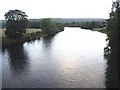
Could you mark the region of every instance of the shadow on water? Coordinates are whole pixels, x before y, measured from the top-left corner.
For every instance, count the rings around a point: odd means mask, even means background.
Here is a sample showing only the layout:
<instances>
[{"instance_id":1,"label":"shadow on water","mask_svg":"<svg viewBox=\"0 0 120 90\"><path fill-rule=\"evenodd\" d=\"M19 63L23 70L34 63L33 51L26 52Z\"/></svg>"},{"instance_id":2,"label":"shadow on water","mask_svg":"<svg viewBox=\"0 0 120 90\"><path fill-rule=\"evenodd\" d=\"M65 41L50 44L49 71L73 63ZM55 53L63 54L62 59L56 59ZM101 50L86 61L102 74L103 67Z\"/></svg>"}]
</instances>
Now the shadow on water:
<instances>
[{"instance_id":1,"label":"shadow on water","mask_svg":"<svg viewBox=\"0 0 120 90\"><path fill-rule=\"evenodd\" d=\"M8 58L11 70L14 71L12 72L16 74L14 75L18 74L22 74L22 72L24 72L29 69L29 63L28 58L25 51L23 47L23 44L19 44L21 45L16 45L6 48L7 53L8 51L9 58Z\"/></svg>"}]
</instances>

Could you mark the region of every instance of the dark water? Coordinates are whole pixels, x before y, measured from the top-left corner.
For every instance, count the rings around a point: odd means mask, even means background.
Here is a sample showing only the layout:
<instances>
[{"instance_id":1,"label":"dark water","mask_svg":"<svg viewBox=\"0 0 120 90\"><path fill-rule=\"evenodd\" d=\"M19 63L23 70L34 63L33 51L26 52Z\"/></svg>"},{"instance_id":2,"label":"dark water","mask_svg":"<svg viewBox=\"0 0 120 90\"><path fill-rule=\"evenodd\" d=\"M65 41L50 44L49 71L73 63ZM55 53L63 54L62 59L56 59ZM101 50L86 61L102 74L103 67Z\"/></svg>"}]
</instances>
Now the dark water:
<instances>
[{"instance_id":1,"label":"dark water","mask_svg":"<svg viewBox=\"0 0 120 90\"><path fill-rule=\"evenodd\" d=\"M62 88L102 88L106 87L105 82L106 80L105 75L107 64L106 66L106 61L103 56L103 50L106 45L106 35L98 32L88 30L84 30L79 28L67 28L66 26L65 31L59 33L52 37L47 37L39 39L41 40L36 40L31 42L23 43L25 44L13 46L3 50L2 55L2 80L2 87L5 88L11 88L15 87L20 88L57 88L55 87Z\"/></svg>"}]
</instances>

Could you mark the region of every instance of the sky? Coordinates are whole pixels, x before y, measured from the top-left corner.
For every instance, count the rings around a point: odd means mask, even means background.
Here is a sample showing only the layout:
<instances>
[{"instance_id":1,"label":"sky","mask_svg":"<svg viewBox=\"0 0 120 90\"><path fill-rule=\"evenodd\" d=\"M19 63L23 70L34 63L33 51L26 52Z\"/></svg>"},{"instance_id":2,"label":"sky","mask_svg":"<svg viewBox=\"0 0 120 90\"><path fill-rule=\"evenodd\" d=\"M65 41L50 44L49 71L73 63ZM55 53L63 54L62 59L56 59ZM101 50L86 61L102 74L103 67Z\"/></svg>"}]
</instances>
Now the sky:
<instances>
[{"instance_id":1,"label":"sky","mask_svg":"<svg viewBox=\"0 0 120 90\"><path fill-rule=\"evenodd\" d=\"M28 16L29 19L48 18L103 18L108 19L109 17L109 13L111 12L112 0L0 0L0 19L5 19L4 16L4 14L10 10L14 10L16 9L24 11Z\"/></svg>"}]
</instances>

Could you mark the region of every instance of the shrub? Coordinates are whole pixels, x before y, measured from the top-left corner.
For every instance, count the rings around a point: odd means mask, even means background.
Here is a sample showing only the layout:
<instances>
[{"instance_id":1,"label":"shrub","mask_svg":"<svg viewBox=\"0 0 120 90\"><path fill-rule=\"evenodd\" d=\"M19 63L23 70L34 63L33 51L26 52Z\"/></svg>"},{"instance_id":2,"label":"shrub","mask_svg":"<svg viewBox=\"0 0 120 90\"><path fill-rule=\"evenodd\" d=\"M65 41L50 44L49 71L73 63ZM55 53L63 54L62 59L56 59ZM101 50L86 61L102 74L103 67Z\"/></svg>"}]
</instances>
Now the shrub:
<instances>
[{"instance_id":1,"label":"shrub","mask_svg":"<svg viewBox=\"0 0 120 90\"><path fill-rule=\"evenodd\" d=\"M22 40L25 41L30 41L31 39L31 35L27 34L25 36L24 35Z\"/></svg>"}]
</instances>

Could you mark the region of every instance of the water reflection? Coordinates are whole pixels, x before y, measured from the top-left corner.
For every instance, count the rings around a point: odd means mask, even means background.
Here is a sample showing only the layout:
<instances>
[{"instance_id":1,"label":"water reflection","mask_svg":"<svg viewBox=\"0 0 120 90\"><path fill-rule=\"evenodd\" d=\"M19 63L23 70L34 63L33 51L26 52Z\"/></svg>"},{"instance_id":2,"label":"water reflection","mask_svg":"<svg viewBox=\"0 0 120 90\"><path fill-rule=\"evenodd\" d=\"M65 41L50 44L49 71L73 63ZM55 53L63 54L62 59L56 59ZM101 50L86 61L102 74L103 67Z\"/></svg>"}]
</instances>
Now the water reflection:
<instances>
[{"instance_id":1,"label":"water reflection","mask_svg":"<svg viewBox=\"0 0 120 90\"><path fill-rule=\"evenodd\" d=\"M14 73L16 73L13 75L18 75L24 73L22 72L26 72L26 70L29 70L29 63L28 58L22 44L20 45L15 45L7 48L6 50L8 54L8 58L10 67L13 72Z\"/></svg>"},{"instance_id":2,"label":"water reflection","mask_svg":"<svg viewBox=\"0 0 120 90\"><path fill-rule=\"evenodd\" d=\"M45 36L47 37L43 37L42 40L43 47L48 48L50 47L54 38L54 36Z\"/></svg>"}]
</instances>

